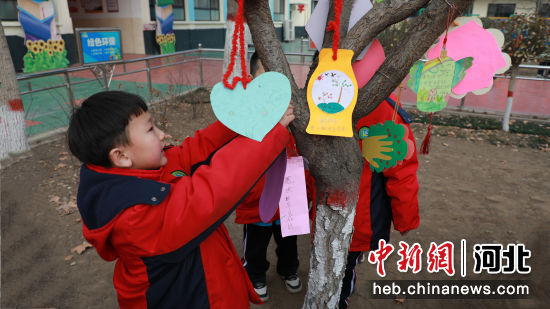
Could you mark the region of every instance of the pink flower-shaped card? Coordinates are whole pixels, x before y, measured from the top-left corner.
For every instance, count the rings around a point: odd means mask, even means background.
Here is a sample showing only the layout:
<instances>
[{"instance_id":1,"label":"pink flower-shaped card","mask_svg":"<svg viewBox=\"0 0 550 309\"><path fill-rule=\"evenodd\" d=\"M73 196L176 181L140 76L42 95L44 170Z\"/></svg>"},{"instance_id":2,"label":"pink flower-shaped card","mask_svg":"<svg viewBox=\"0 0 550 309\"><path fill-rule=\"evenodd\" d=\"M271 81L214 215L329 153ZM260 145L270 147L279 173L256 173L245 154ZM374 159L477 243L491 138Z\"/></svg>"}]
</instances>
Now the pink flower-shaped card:
<instances>
[{"instance_id":1,"label":"pink flower-shaped card","mask_svg":"<svg viewBox=\"0 0 550 309\"><path fill-rule=\"evenodd\" d=\"M474 20L471 20L450 31L449 32L446 46L447 56L456 59L460 59L468 57L473 57L473 61L472 65L468 70L464 79L452 88L452 93L458 96L462 96L469 92L480 94L486 93L492 86L495 73L501 72L509 67L510 63L508 55L502 53L501 48L504 41L502 33L486 30ZM428 51L427 55L429 59L437 58L441 52L444 34L435 46Z\"/></svg>"}]
</instances>

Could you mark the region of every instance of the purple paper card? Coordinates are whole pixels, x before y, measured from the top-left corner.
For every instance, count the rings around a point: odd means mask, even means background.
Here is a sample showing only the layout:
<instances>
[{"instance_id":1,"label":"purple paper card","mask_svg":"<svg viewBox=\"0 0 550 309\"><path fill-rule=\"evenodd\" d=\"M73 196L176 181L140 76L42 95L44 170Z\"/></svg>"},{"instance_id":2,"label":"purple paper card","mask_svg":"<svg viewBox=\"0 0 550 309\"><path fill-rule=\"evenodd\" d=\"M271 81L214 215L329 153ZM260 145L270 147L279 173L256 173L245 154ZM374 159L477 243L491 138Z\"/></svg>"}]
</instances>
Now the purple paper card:
<instances>
[{"instance_id":1,"label":"purple paper card","mask_svg":"<svg viewBox=\"0 0 550 309\"><path fill-rule=\"evenodd\" d=\"M278 209L287 165L287 159L286 150L283 150L279 156L275 159L274 163L270 166L265 175L265 184L259 202L259 212L261 220L266 223L272 219Z\"/></svg>"}]
</instances>

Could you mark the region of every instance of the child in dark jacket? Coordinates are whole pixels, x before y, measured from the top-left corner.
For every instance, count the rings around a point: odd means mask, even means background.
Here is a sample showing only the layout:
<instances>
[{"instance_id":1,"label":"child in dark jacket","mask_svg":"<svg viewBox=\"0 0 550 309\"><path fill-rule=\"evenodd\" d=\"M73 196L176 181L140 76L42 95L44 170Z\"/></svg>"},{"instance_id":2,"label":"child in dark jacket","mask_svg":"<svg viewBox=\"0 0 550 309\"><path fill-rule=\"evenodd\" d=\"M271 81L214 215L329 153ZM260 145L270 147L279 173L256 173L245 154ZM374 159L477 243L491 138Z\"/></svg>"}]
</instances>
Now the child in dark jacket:
<instances>
[{"instance_id":1,"label":"child in dark jacket","mask_svg":"<svg viewBox=\"0 0 550 309\"><path fill-rule=\"evenodd\" d=\"M121 308L248 308L249 302L260 303L228 235L223 222L272 163L288 142L288 131L285 127L294 119L291 105L281 120L261 142L238 136L219 122L213 123L176 147L164 147L164 133L156 127L144 101L139 96L119 91L99 92L88 98L72 116L68 131L68 141L71 152L82 162L77 200L82 219L84 236L96 249L99 255L106 261L116 261L113 280Z\"/></svg>"},{"instance_id":2,"label":"child in dark jacket","mask_svg":"<svg viewBox=\"0 0 550 309\"><path fill-rule=\"evenodd\" d=\"M347 259L347 263L343 280L339 304L339 309L348 308L349 297L353 291L356 278L355 267L361 258L363 252L378 249L379 240L383 239L388 243L392 222L395 229L404 234L413 229L417 228L419 224L418 199L418 182L417 178L418 160L415 148L413 155L396 166L392 167L381 172L371 171L369 163L365 160L361 178L359 198L356 208L356 215L354 221L354 230ZM369 127L392 119L396 102L396 97L392 95L383 102L372 112L358 121L356 125L357 132L364 127ZM408 139L414 143L414 137L409 126L411 120L409 115L398 105L398 112L395 122L408 128ZM364 147L360 141L360 146Z\"/></svg>"}]
</instances>

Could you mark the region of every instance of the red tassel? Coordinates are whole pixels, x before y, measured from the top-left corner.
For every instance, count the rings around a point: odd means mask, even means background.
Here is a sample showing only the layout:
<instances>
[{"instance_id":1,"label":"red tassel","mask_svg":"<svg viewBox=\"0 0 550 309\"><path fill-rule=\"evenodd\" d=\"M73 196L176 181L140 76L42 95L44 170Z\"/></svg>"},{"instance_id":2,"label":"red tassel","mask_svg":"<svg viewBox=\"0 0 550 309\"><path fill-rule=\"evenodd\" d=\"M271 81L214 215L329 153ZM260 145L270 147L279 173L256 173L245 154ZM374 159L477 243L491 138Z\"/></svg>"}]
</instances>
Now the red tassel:
<instances>
[{"instance_id":1,"label":"red tassel","mask_svg":"<svg viewBox=\"0 0 550 309\"><path fill-rule=\"evenodd\" d=\"M430 142L431 132L430 128L428 128L428 132L425 137L422 143L420 150L420 154L425 155L429 154L430 146Z\"/></svg>"},{"instance_id":2,"label":"red tassel","mask_svg":"<svg viewBox=\"0 0 550 309\"><path fill-rule=\"evenodd\" d=\"M420 154L425 155L429 154L430 149L430 145L431 131L432 119L433 113L431 113L430 116L430 123L428 127L428 131L421 145L420 150Z\"/></svg>"}]
</instances>

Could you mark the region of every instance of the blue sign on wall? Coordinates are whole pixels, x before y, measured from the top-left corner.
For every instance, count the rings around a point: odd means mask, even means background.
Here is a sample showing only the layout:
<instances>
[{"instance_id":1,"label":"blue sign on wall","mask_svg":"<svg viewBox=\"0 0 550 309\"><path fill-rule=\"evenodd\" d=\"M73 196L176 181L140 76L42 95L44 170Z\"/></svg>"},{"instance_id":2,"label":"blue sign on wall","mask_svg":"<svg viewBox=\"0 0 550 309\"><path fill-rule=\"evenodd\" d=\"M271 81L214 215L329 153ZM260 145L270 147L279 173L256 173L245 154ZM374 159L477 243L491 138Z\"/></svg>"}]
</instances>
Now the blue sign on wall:
<instances>
[{"instance_id":1,"label":"blue sign on wall","mask_svg":"<svg viewBox=\"0 0 550 309\"><path fill-rule=\"evenodd\" d=\"M103 30L85 30L83 29L78 32L80 44L81 56L81 60L83 64L113 61L122 59L121 39L120 30L111 30L107 31Z\"/></svg>"}]
</instances>

